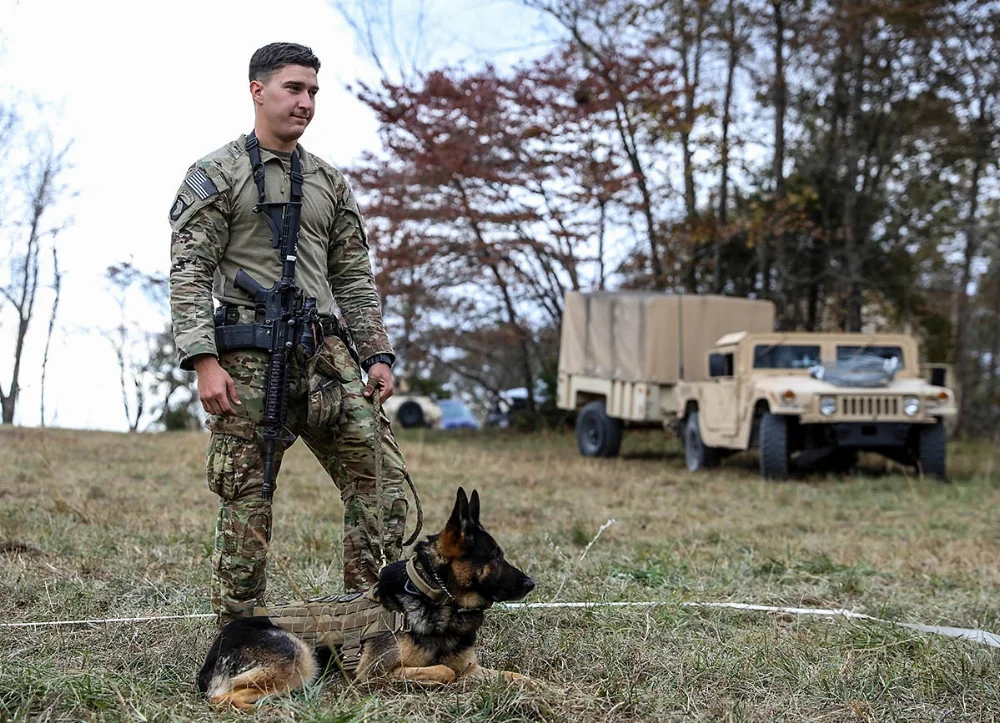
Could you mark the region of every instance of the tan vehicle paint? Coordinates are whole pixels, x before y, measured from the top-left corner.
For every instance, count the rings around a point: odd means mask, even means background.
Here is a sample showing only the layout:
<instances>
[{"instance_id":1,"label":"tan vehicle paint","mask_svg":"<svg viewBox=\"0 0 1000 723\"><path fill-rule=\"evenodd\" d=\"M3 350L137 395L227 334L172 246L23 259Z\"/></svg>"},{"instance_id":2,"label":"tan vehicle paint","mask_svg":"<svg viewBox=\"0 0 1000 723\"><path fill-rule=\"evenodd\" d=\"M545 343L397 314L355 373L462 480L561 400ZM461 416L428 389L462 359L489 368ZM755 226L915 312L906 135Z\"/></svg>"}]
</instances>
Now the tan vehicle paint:
<instances>
[{"instance_id":1,"label":"tan vehicle paint","mask_svg":"<svg viewBox=\"0 0 1000 723\"><path fill-rule=\"evenodd\" d=\"M561 408L579 410L577 435L581 453L596 456L617 455L623 426L673 425L685 441L689 469L711 466L727 453L759 447L763 419L772 443L761 460L762 475L781 478L788 475L793 455L799 460L851 462L858 450L872 449L902 462L928 466L930 474L944 477L944 428L933 428L956 415L954 392L923 380L915 339L901 334L773 333L773 306L768 302L710 296L682 296L642 293L573 294L567 295L561 347L557 405ZM839 386L810 374L818 364L832 365L838 358L879 349L898 358L892 380L875 387ZM789 368L761 368L754 356L798 348L809 350ZM786 448L774 447L775 433L786 437L777 441Z\"/></svg>"}]
</instances>

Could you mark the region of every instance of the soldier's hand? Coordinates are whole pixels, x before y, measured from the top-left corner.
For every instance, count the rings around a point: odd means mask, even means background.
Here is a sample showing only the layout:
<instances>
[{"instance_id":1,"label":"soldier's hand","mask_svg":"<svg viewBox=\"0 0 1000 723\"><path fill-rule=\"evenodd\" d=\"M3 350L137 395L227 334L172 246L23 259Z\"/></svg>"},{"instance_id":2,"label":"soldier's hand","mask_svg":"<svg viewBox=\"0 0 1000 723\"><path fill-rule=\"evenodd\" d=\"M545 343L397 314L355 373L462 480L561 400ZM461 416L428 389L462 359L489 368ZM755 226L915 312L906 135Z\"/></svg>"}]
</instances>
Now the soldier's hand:
<instances>
[{"instance_id":1,"label":"soldier's hand","mask_svg":"<svg viewBox=\"0 0 1000 723\"><path fill-rule=\"evenodd\" d=\"M241 406L233 379L219 364L217 359L210 355L199 356L194 361L194 366L197 373L197 378L199 397L206 412L216 415L228 416L235 414L234 406Z\"/></svg>"},{"instance_id":2,"label":"soldier's hand","mask_svg":"<svg viewBox=\"0 0 1000 723\"><path fill-rule=\"evenodd\" d=\"M384 403L387 399L391 397L394 391L394 381L390 366L383 363L376 363L371 366L368 371L368 383L363 392L365 397L371 398L374 392L376 384L380 387L380 402Z\"/></svg>"}]
</instances>

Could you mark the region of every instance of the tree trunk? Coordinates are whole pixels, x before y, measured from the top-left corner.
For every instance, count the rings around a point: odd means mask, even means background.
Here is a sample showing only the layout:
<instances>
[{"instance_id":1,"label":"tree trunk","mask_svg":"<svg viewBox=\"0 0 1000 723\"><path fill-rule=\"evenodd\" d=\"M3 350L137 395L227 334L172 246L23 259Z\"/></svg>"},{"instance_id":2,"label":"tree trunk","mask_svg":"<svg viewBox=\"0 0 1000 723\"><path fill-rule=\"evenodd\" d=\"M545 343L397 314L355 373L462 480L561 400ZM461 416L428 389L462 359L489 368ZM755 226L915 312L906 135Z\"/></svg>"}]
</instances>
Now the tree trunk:
<instances>
[{"instance_id":1,"label":"tree trunk","mask_svg":"<svg viewBox=\"0 0 1000 723\"><path fill-rule=\"evenodd\" d=\"M859 198L857 187L861 158L863 101L865 92L864 75L865 51L862 43L863 29L857 27L852 50L854 54L851 87L851 105L848 115L850 126L845 136L847 155L845 159L845 175L842 187L844 194L843 218L844 248L844 259L847 272L847 291L844 324L845 331L861 332L863 298L862 291L864 238L857 222Z\"/></svg>"},{"instance_id":2,"label":"tree trunk","mask_svg":"<svg viewBox=\"0 0 1000 723\"><path fill-rule=\"evenodd\" d=\"M784 33L785 27L783 15L782 0L773 0L772 5L774 12L774 32L775 71L773 89L773 101L775 112L775 146L772 170L775 184L775 197L780 200L785 198L784 160L785 152L785 120L787 104L787 91L784 67Z\"/></svg>"},{"instance_id":3,"label":"tree trunk","mask_svg":"<svg viewBox=\"0 0 1000 723\"><path fill-rule=\"evenodd\" d=\"M700 78L701 56L701 39L703 27L704 9L701 3L697 3L697 13L693 38L688 32L686 0L681 1L681 62L683 82L684 112L680 130L681 145L683 161L684 195L686 214L689 229L694 230L697 219L696 192L693 165L693 152L691 148L691 136L695 121L695 103ZM686 282L687 292L697 294L697 269L702 253L702 244L698 242L692 245Z\"/></svg>"},{"instance_id":4,"label":"tree trunk","mask_svg":"<svg viewBox=\"0 0 1000 723\"><path fill-rule=\"evenodd\" d=\"M61 292L62 273L59 268L57 248L54 244L52 249L53 271L53 287L55 295L48 325L46 341L43 357L41 373L40 392L40 427L46 427L45 410L45 392L49 354Z\"/></svg>"},{"instance_id":5,"label":"tree trunk","mask_svg":"<svg viewBox=\"0 0 1000 723\"><path fill-rule=\"evenodd\" d=\"M654 290L666 290L666 277L661 258L660 240L653 210L653 201L649 186L646 172L637 145L636 130L628 113L627 100L612 73L608 69L611 62L583 37L579 27L572 23L567 24L566 20L553 8L546 9L569 30L575 42L593 63L588 69L603 80L615 100L614 112L616 129L637 182L642 199L642 213L646 223Z\"/></svg>"},{"instance_id":6,"label":"tree trunk","mask_svg":"<svg viewBox=\"0 0 1000 723\"><path fill-rule=\"evenodd\" d=\"M966 244L963 255L961 276L957 295L955 341L956 378L962 392L959 405L959 415L955 434L963 433L969 422L975 379L972 373L967 346L969 319L969 308L968 289L972 280L972 265L979 249L979 239L976 224L978 213L980 180L985 158L986 144L982 130L983 120L980 116L977 123L980 132L975 135L975 153L968 202L968 213L965 223Z\"/></svg>"},{"instance_id":7,"label":"tree trunk","mask_svg":"<svg viewBox=\"0 0 1000 723\"><path fill-rule=\"evenodd\" d=\"M995 284L993 290L993 332L991 346L989 373L989 381L987 391L987 401L989 412L985 417L990 429L994 430L994 434L1000 433L1000 389L998 389L998 376L1000 376L1000 284ZM995 258L1000 262L1000 253Z\"/></svg>"},{"instance_id":8,"label":"tree trunk","mask_svg":"<svg viewBox=\"0 0 1000 723\"><path fill-rule=\"evenodd\" d=\"M774 39L775 69L772 93L772 100L775 112L774 127L775 145L772 166L775 194L775 210L779 219L787 211L785 201L786 194L784 174L785 142L784 134L787 103L787 94L784 65L784 35L785 27L783 13L782 0L771 0L774 13ZM775 262L778 272L775 279L775 293L778 303L779 320L785 320L789 315L789 289L787 255L786 251L787 239L785 233L779 231L775 236Z\"/></svg>"},{"instance_id":9,"label":"tree trunk","mask_svg":"<svg viewBox=\"0 0 1000 723\"><path fill-rule=\"evenodd\" d=\"M728 34L728 57L726 83L722 118L720 160L721 170L718 219L719 227L714 240L713 292L720 295L723 289L722 266L722 238L729 235L726 229L728 222L729 161L729 130L731 122L730 110L732 101L735 72L738 64L739 48L736 33L736 21L735 0L729 0L727 8Z\"/></svg>"},{"instance_id":10,"label":"tree trunk","mask_svg":"<svg viewBox=\"0 0 1000 723\"><path fill-rule=\"evenodd\" d=\"M68 147L59 152L49 148L44 156L36 154L32 165L25 167L25 193L28 197L28 232L26 248L21 266L16 273L20 277L19 286L0 287L0 291L14 307L18 316L18 322L12 362L11 380L7 394L0 386L0 403L3 424L13 424L20 389L19 378L26 337L34 311L39 279L39 258L43 236L47 234L55 235L56 230L45 230L42 225L42 217L57 199L58 191L54 186L63 169L62 162ZM11 277L15 277L15 265L11 266Z\"/></svg>"}]
</instances>

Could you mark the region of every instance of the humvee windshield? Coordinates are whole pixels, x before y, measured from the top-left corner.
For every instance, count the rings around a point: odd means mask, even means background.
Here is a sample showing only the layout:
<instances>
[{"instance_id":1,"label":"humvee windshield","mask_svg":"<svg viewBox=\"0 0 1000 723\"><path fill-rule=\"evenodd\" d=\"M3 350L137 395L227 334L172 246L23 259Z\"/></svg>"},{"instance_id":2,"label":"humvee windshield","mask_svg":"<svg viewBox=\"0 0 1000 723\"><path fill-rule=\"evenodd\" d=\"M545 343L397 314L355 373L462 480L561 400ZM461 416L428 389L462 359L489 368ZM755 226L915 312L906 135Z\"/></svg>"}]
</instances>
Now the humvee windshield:
<instances>
[{"instance_id":1,"label":"humvee windshield","mask_svg":"<svg viewBox=\"0 0 1000 723\"><path fill-rule=\"evenodd\" d=\"M901 347L897 346L890 346L838 345L837 350L837 361L841 362L853 359L861 355L866 355L875 356L886 360L894 358L898 359L898 364L902 367L904 359Z\"/></svg>"},{"instance_id":2,"label":"humvee windshield","mask_svg":"<svg viewBox=\"0 0 1000 723\"><path fill-rule=\"evenodd\" d=\"M754 369L807 369L820 363L820 345L802 345L772 344L770 345L756 345L754 351Z\"/></svg>"}]
</instances>

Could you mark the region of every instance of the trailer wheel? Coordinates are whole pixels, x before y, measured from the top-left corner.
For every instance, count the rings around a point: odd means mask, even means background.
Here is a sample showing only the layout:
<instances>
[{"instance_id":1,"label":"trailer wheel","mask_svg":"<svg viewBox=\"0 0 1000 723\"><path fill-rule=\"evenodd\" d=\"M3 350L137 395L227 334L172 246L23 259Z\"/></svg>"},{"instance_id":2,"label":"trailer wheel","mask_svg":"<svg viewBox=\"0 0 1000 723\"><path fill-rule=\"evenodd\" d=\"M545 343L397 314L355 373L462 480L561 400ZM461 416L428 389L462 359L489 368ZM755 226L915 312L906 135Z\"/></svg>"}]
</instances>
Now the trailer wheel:
<instances>
[{"instance_id":1,"label":"trailer wheel","mask_svg":"<svg viewBox=\"0 0 1000 723\"><path fill-rule=\"evenodd\" d=\"M576 434L579 451L585 456L592 457L613 457L618 455L622 440L622 420L608 417L604 401L592 401L585 405L578 414L576 425Z\"/></svg>"},{"instance_id":2,"label":"trailer wheel","mask_svg":"<svg viewBox=\"0 0 1000 723\"><path fill-rule=\"evenodd\" d=\"M918 460L922 474L942 481L946 480L946 429L942 423L919 427L919 438Z\"/></svg>"},{"instance_id":3,"label":"trailer wheel","mask_svg":"<svg viewBox=\"0 0 1000 723\"><path fill-rule=\"evenodd\" d=\"M760 473L763 478L778 480L787 480L789 476L790 463L788 418L767 412L761 417L759 432L760 462Z\"/></svg>"},{"instance_id":4,"label":"trailer wheel","mask_svg":"<svg viewBox=\"0 0 1000 723\"><path fill-rule=\"evenodd\" d=\"M699 415L697 411L693 411L688 414L684 432L685 461L688 471L694 472L716 466L719 462L720 456L718 449L706 446L701 438L699 423Z\"/></svg>"},{"instance_id":5,"label":"trailer wheel","mask_svg":"<svg viewBox=\"0 0 1000 723\"><path fill-rule=\"evenodd\" d=\"M397 418L401 427L405 428L422 427L426 424L424 413L422 408L416 401L408 400L401 405L397 413Z\"/></svg>"}]
</instances>

